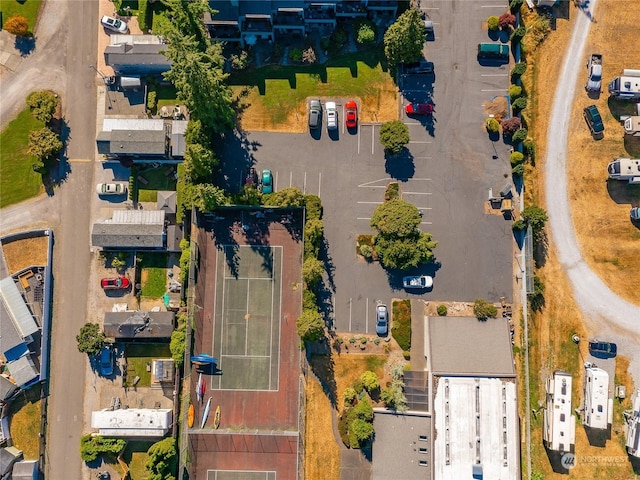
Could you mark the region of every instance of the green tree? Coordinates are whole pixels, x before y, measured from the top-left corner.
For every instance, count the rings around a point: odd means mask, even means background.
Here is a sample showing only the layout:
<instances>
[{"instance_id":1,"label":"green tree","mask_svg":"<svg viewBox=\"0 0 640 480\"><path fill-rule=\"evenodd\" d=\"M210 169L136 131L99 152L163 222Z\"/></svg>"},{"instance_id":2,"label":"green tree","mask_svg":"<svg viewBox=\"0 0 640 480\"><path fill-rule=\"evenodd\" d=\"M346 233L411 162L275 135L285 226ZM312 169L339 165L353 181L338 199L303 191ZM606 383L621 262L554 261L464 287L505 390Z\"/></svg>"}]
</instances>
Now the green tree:
<instances>
[{"instance_id":1,"label":"green tree","mask_svg":"<svg viewBox=\"0 0 640 480\"><path fill-rule=\"evenodd\" d=\"M392 120L381 125L380 132L380 141L384 148L385 152L393 155L400 153L410 140L409 130L406 124L399 120Z\"/></svg>"},{"instance_id":2,"label":"green tree","mask_svg":"<svg viewBox=\"0 0 640 480\"><path fill-rule=\"evenodd\" d=\"M356 26L357 36L356 40L358 44L365 44L374 43L376 34L375 29L375 24L368 20L359 22Z\"/></svg>"},{"instance_id":3,"label":"green tree","mask_svg":"<svg viewBox=\"0 0 640 480\"><path fill-rule=\"evenodd\" d=\"M369 392L376 390L380 387L379 379L375 372L371 371L366 371L361 375L360 379L365 389Z\"/></svg>"},{"instance_id":4,"label":"green tree","mask_svg":"<svg viewBox=\"0 0 640 480\"><path fill-rule=\"evenodd\" d=\"M82 460L86 462L91 462L96 460L100 454L109 454L116 456L123 450L126 445L126 441L122 439L108 438L100 436L93 436L89 434L81 437L80 451Z\"/></svg>"},{"instance_id":5,"label":"green tree","mask_svg":"<svg viewBox=\"0 0 640 480\"><path fill-rule=\"evenodd\" d=\"M396 65L400 63L409 63L418 61L421 57L424 44L424 25L419 11L414 8L410 8L400 15L396 21L386 31L384 37L384 50L386 58L391 65Z\"/></svg>"},{"instance_id":6,"label":"green tree","mask_svg":"<svg viewBox=\"0 0 640 480\"><path fill-rule=\"evenodd\" d=\"M529 205L523 210L521 215L524 220L531 226L534 237L539 238L542 233L548 218L546 211L540 207L536 205Z\"/></svg>"},{"instance_id":7,"label":"green tree","mask_svg":"<svg viewBox=\"0 0 640 480\"><path fill-rule=\"evenodd\" d=\"M59 101L57 96L51 92L47 91L37 91L29 94L26 99L26 103L30 108L33 116L38 120L45 124L48 124L52 118L56 110Z\"/></svg>"},{"instance_id":8,"label":"green tree","mask_svg":"<svg viewBox=\"0 0 640 480\"><path fill-rule=\"evenodd\" d=\"M172 436L157 442L150 447L147 453L148 457L145 467L149 473L148 480L175 480L175 475L177 468L177 462L178 458L175 440Z\"/></svg>"},{"instance_id":9,"label":"green tree","mask_svg":"<svg viewBox=\"0 0 640 480\"><path fill-rule=\"evenodd\" d=\"M370 221L370 226L377 231L379 235L388 238L403 238L415 235L417 228L421 221L420 212L414 205L399 198L395 198L378 206L375 210Z\"/></svg>"},{"instance_id":10,"label":"green tree","mask_svg":"<svg viewBox=\"0 0 640 480\"><path fill-rule=\"evenodd\" d=\"M16 13L5 20L3 28L10 33L17 36L29 36L28 20L27 18Z\"/></svg>"},{"instance_id":11,"label":"green tree","mask_svg":"<svg viewBox=\"0 0 640 480\"><path fill-rule=\"evenodd\" d=\"M324 334L324 322L320 314L317 310L307 309L302 312L301 316L297 320L296 325L298 334L303 341L312 342L319 340Z\"/></svg>"},{"instance_id":12,"label":"green tree","mask_svg":"<svg viewBox=\"0 0 640 480\"><path fill-rule=\"evenodd\" d=\"M183 365L186 343L185 345L186 335L186 319L185 315L179 315L177 321L177 328L172 332L169 346L174 363L178 369Z\"/></svg>"},{"instance_id":13,"label":"green tree","mask_svg":"<svg viewBox=\"0 0 640 480\"><path fill-rule=\"evenodd\" d=\"M304 229L304 247L305 259L309 257L318 257L320 246L324 233L322 220L312 219L306 222Z\"/></svg>"},{"instance_id":14,"label":"green tree","mask_svg":"<svg viewBox=\"0 0 640 480\"><path fill-rule=\"evenodd\" d=\"M181 250L181 255L179 260L180 270L180 282L184 285L188 278L188 274L190 266L190 243L187 239L183 238L180 242L179 246Z\"/></svg>"},{"instance_id":15,"label":"green tree","mask_svg":"<svg viewBox=\"0 0 640 480\"><path fill-rule=\"evenodd\" d=\"M352 413L355 417L368 422L372 422L374 415L373 409L371 404L367 397L363 398L365 399L360 400L356 406L353 409Z\"/></svg>"},{"instance_id":16,"label":"green tree","mask_svg":"<svg viewBox=\"0 0 640 480\"><path fill-rule=\"evenodd\" d=\"M269 206L288 207L303 207L305 204L305 195L298 187L287 187L269 195Z\"/></svg>"},{"instance_id":17,"label":"green tree","mask_svg":"<svg viewBox=\"0 0 640 480\"><path fill-rule=\"evenodd\" d=\"M356 418L349 426L349 440L351 448L359 448L367 441L372 437L374 432L374 428L372 424L363 420Z\"/></svg>"},{"instance_id":18,"label":"green tree","mask_svg":"<svg viewBox=\"0 0 640 480\"><path fill-rule=\"evenodd\" d=\"M540 311L544 307L545 303L544 293L545 291L545 285L540 277L534 275L534 289L533 293L528 295L529 300L531 307L533 311Z\"/></svg>"},{"instance_id":19,"label":"green tree","mask_svg":"<svg viewBox=\"0 0 640 480\"><path fill-rule=\"evenodd\" d=\"M98 324L94 323L87 323L81 327L80 332L76 337L78 344L78 350L82 353L86 353L89 355L98 355L105 344L105 335Z\"/></svg>"},{"instance_id":20,"label":"green tree","mask_svg":"<svg viewBox=\"0 0 640 480\"><path fill-rule=\"evenodd\" d=\"M29 138L28 153L37 157L42 162L49 160L56 156L63 149L63 144L58 135L46 127L29 133Z\"/></svg>"},{"instance_id":21,"label":"green tree","mask_svg":"<svg viewBox=\"0 0 640 480\"><path fill-rule=\"evenodd\" d=\"M480 319L495 318L497 315L497 308L492 304L481 298L479 298L474 301L473 311L476 318Z\"/></svg>"},{"instance_id":22,"label":"green tree","mask_svg":"<svg viewBox=\"0 0 640 480\"><path fill-rule=\"evenodd\" d=\"M218 161L213 150L199 143L192 143L186 145L184 160L185 174L194 184L201 183L208 183L212 181L214 168L218 165Z\"/></svg>"},{"instance_id":23,"label":"green tree","mask_svg":"<svg viewBox=\"0 0 640 480\"><path fill-rule=\"evenodd\" d=\"M302 273L303 279L306 284L308 288L312 289L316 287L322 280L322 276L325 270L322 262L316 258L312 257L308 257L304 262L302 268Z\"/></svg>"},{"instance_id":24,"label":"green tree","mask_svg":"<svg viewBox=\"0 0 640 480\"><path fill-rule=\"evenodd\" d=\"M193 205L197 207L202 212L206 213L211 212L218 207L226 204L227 198L224 190L209 183L204 183L193 186Z\"/></svg>"}]
</instances>

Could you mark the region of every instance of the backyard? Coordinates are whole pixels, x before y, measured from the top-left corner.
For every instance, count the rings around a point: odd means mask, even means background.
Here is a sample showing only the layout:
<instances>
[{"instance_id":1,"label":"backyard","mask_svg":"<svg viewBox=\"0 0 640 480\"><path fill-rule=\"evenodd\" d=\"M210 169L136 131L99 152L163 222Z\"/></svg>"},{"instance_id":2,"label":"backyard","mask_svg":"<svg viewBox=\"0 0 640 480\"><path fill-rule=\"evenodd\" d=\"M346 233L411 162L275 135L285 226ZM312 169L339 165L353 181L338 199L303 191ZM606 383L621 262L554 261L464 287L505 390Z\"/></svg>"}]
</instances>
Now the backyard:
<instances>
[{"instance_id":1,"label":"backyard","mask_svg":"<svg viewBox=\"0 0 640 480\"><path fill-rule=\"evenodd\" d=\"M24 459L39 459L39 439L40 427L42 416L40 396L40 389L37 385L30 389L22 392L16 399L12 401L10 408L10 431L13 445L23 451Z\"/></svg>"},{"instance_id":2,"label":"backyard","mask_svg":"<svg viewBox=\"0 0 640 480\"><path fill-rule=\"evenodd\" d=\"M126 377L124 380L124 387L149 387L151 384L151 364L153 359L164 358L170 358L171 355L168 344L127 344L125 348L126 370ZM139 377L138 381L134 386L135 377ZM150 404L145 408L153 408Z\"/></svg>"},{"instance_id":3,"label":"backyard","mask_svg":"<svg viewBox=\"0 0 640 480\"><path fill-rule=\"evenodd\" d=\"M141 270L141 279L142 291L141 296L145 298L160 298L166 293L167 289L168 269L171 268L171 256L163 253L144 253L139 255L140 259L138 266Z\"/></svg>"},{"instance_id":4,"label":"backyard","mask_svg":"<svg viewBox=\"0 0 640 480\"><path fill-rule=\"evenodd\" d=\"M308 97L322 98L326 97L359 98L361 103L359 117L362 122L383 122L398 118L398 111L396 87L390 75L381 49L372 49L361 52L344 54L330 60L325 65L299 66L267 66L253 71L239 72L231 75L229 82L241 105L241 125L245 130L294 131L305 131L307 110L306 101Z\"/></svg>"},{"instance_id":5,"label":"backyard","mask_svg":"<svg viewBox=\"0 0 640 480\"><path fill-rule=\"evenodd\" d=\"M32 169L33 157L26 153L29 141L29 132L40 129L45 125L35 119L27 106L0 134L0 180L0 208L23 201L39 194L42 189L42 176Z\"/></svg>"},{"instance_id":6,"label":"backyard","mask_svg":"<svg viewBox=\"0 0 640 480\"><path fill-rule=\"evenodd\" d=\"M29 32L33 32L35 27L38 13L42 0L26 0L22 1L14 0L0 0L0 10L2 22L2 26L4 26L4 22L10 17L15 14L18 14L28 19Z\"/></svg>"},{"instance_id":7,"label":"backyard","mask_svg":"<svg viewBox=\"0 0 640 480\"><path fill-rule=\"evenodd\" d=\"M177 181L174 174L175 170L175 166L169 165L162 165L161 167L155 168L149 168L143 169L136 167L135 172L132 168L132 175L136 178L136 182L138 193L138 202L157 202L157 191L175 191ZM141 182L138 177L144 178L147 183Z\"/></svg>"},{"instance_id":8,"label":"backyard","mask_svg":"<svg viewBox=\"0 0 640 480\"><path fill-rule=\"evenodd\" d=\"M150 473L146 470L145 465L148 459L147 451L152 446L154 442L138 441L128 441L122 456L122 460L128 465L130 471L129 476L130 480L146 480Z\"/></svg>"}]
</instances>

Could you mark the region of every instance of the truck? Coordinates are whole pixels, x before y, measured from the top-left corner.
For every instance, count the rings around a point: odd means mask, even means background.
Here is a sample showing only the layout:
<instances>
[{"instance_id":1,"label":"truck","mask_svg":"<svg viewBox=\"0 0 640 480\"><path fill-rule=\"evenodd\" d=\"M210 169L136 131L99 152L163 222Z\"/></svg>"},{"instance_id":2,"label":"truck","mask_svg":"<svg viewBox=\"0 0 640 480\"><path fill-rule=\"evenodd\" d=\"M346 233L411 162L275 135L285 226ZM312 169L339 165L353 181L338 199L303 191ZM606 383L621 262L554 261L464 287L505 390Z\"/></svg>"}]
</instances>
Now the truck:
<instances>
[{"instance_id":1,"label":"truck","mask_svg":"<svg viewBox=\"0 0 640 480\"><path fill-rule=\"evenodd\" d=\"M585 85L585 89L589 92L600 92L601 87L602 73L602 54L593 53L589 58L587 64L588 73L588 77L587 81Z\"/></svg>"},{"instance_id":2,"label":"truck","mask_svg":"<svg viewBox=\"0 0 640 480\"><path fill-rule=\"evenodd\" d=\"M624 69L622 75L615 78L609 83L608 88L610 95L619 99L640 100L640 70L636 69Z\"/></svg>"}]
</instances>

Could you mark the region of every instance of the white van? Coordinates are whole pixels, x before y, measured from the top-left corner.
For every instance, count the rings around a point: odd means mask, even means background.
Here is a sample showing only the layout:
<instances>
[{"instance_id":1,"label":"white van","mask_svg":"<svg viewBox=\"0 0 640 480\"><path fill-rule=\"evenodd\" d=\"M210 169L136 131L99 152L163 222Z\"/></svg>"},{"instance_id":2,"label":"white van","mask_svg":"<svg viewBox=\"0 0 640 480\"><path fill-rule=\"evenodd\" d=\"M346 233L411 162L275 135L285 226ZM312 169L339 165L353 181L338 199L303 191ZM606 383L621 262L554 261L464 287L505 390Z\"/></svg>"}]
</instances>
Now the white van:
<instances>
[{"instance_id":1,"label":"white van","mask_svg":"<svg viewBox=\"0 0 640 480\"><path fill-rule=\"evenodd\" d=\"M334 130L338 128L338 114L336 104L335 102L326 102L325 107L327 119L327 130Z\"/></svg>"}]
</instances>

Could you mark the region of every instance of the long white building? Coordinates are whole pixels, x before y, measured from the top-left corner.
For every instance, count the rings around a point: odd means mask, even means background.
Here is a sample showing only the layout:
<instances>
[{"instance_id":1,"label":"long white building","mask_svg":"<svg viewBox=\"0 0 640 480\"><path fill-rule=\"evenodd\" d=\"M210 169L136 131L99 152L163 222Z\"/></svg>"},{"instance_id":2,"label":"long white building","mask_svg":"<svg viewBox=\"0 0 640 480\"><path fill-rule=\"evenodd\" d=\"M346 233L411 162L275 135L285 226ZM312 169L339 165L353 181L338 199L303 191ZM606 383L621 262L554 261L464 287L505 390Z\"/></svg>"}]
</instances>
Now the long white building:
<instances>
[{"instance_id":1,"label":"long white building","mask_svg":"<svg viewBox=\"0 0 640 480\"><path fill-rule=\"evenodd\" d=\"M91 427L99 430L99 435L114 437L162 437L166 435L171 427L172 423L172 409L120 409L116 410L106 409L99 411L92 411Z\"/></svg>"},{"instance_id":2,"label":"long white building","mask_svg":"<svg viewBox=\"0 0 640 480\"><path fill-rule=\"evenodd\" d=\"M550 450L565 452L574 452L575 448L575 418L572 414L572 377L570 373L560 370L556 370L553 375L547 378L546 387L546 407L543 414L543 441L546 447Z\"/></svg>"}]
</instances>

